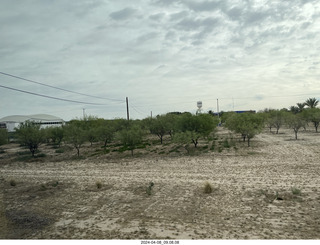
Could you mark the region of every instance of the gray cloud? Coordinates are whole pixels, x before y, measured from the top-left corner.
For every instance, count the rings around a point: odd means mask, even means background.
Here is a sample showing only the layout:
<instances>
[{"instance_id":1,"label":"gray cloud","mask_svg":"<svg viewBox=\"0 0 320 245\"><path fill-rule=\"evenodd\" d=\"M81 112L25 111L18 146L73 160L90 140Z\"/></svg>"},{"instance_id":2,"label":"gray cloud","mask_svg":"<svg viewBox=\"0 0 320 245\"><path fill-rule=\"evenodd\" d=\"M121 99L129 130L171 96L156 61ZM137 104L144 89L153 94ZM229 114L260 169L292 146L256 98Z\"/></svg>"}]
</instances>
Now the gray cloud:
<instances>
[{"instance_id":1,"label":"gray cloud","mask_svg":"<svg viewBox=\"0 0 320 245\"><path fill-rule=\"evenodd\" d=\"M296 0L206 0L201 1L191 0L155 0L151 2L139 0L133 3L124 0L114 1L109 0L93 1L56 1L52 2L36 0L31 2L4 0L0 12L0 21L2 25L0 44L0 66L3 71L76 91L116 98L124 98L128 95L142 111L158 110L153 113L162 113L172 110L171 104L160 106L166 101L174 101L177 105L176 110L192 110L193 106L185 103L187 97L189 101L203 100L204 104L209 104L211 97L248 97L248 89L252 98L256 97L260 100L242 100L241 109L260 109L264 106L277 107L285 107L295 103L296 96L281 104L270 98L270 95L297 94L303 89L305 94L314 92L320 76L319 68L320 56L319 32L320 20L320 3L315 0L306 1ZM48 107L52 111L62 111L60 116L73 117L78 111L81 116L83 106L64 105L38 99L32 109L44 112ZM2 93L1 104L15 96L19 102L13 106L9 106L0 112L0 117L12 114L26 113L30 108L20 101L34 101L27 96L11 92L9 97ZM69 95L46 90L12 79L2 79L1 84L65 97ZM105 117L121 117L121 106L110 109L112 105L103 109L88 107L87 113L93 112ZM228 111L230 102L224 104L222 99L221 107ZM71 99L92 100L89 98L75 97ZM136 117L147 116L143 115L132 114ZM69 112L75 109L75 114Z\"/></svg>"},{"instance_id":2,"label":"gray cloud","mask_svg":"<svg viewBox=\"0 0 320 245\"><path fill-rule=\"evenodd\" d=\"M199 12L209 12L217 9L220 8L223 3L223 1L191 1L190 0L182 2L187 6L194 11Z\"/></svg>"},{"instance_id":3,"label":"gray cloud","mask_svg":"<svg viewBox=\"0 0 320 245\"><path fill-rule=\"evenodd\" d=\"M121 10L110 13L110 17L115 20L125 20L132 17L137 11L137 10L133 8L128 7L126 8L125 8Z\"/></svg>"},{"instance_id":4,"label":"gray cloud","mask_svg":"<svg viewBox=\"0 0 320 245\"><path fill-rule=\"evenodd\" d=\"M203 28L207 29L207 28L211 29L218 24L218 20L214 18L210 17L209 17L202 19L198 18L194 19L195 18L186 18L177 23L177 28L182 30L187 31L198 30Z\"/></svg>"}]
</instances>

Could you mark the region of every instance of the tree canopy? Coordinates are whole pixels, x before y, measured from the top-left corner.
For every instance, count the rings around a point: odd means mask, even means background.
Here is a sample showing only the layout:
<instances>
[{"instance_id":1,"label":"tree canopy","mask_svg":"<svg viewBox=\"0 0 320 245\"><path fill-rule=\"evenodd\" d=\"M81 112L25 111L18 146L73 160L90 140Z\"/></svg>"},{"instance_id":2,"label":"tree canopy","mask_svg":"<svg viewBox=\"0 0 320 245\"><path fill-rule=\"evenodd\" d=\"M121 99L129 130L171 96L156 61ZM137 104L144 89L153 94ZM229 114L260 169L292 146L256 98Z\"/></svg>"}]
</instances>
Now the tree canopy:
<instances>
[{"instance_id":1,"label":"tree canopy","mask_svg":"<svg viewBox=\"0 0 320 245\"><path fill-rule=\"evenodd\" d=\"M234 114L227 119L226 123L226 127L232 131L236 132L234 133L240 133L243 138L243 142L247 138L248 142L248 146L250 146L250 141L253 137L261 132L263 128L264 124L263 117L258 114L246 113L242 113L240 114Z\"/></svg>"},{"instance_id":2,"label":"tree canopy","mask_svg":"<svg viewBox=\"0 0 320 245\"><path fill-rule=\"evenodd\" d=\"M20 123L18 127L16 129L16 134L19 142L24 145L28 147L33 157L34 157L37 150L40 144L43 142L44 138L44 131L40 129L40 124L37 123L33 121L25 121L24 123Z\"/></svg>"}]
</instances>

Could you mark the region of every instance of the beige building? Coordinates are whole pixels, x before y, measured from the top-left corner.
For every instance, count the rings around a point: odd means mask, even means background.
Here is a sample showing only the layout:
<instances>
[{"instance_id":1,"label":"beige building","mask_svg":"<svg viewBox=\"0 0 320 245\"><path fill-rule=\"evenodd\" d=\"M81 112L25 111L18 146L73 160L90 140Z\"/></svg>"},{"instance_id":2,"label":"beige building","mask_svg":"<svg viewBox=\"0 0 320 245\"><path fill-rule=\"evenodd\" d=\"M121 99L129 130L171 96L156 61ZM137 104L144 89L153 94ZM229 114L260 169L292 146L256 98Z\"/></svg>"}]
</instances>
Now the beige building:
<instances>
[{"instance_id":1,"label":"beige building","mask_svg":"<svg viewBox=\"0 0 320 245\"><path fill-rule=\"evenodd\" d=\"M14 132L16 127L21 123L22 123L28 120L30 121L34 121L40 124L42 128L47 127L55 127L63 125L65 123L64 120L58 117L46 114L36 114L34 115L14 115L5 117L0 119L0 128L5 128L10 132Z\"/></svg>"}]
</instances>

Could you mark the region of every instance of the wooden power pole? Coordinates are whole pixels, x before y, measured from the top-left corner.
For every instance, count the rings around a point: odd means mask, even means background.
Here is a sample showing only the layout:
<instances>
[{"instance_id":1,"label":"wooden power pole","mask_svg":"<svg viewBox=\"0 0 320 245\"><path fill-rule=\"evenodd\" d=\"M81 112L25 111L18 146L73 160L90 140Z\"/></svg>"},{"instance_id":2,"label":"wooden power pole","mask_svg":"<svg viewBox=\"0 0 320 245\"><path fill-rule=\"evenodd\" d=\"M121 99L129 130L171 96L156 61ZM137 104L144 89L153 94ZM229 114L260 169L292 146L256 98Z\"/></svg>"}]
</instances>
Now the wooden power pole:
<instances>
[{"instance_id":1,"label":"wooden power pole","mask_svg":"<svg viewBox=\"0 0 320 245\"><path fill-rule=\"evenodd\" d=\"M129 110L128 101L128 97L126 97L126 101L127 115L127 119L129 122Z\"/></svg>"}]
</instances>

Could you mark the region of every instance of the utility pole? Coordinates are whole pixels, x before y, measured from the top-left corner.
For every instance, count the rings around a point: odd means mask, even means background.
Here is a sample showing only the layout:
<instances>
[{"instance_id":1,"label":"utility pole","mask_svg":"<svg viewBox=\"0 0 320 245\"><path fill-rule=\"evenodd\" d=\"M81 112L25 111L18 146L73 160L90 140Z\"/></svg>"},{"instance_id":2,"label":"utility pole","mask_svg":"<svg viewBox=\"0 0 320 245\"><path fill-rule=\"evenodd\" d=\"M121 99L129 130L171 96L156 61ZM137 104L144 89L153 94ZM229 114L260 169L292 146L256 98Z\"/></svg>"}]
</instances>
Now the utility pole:
<instances>
[{"instance_id":1,"label":"utility pole","mask_svg":"<svg viewBox=\"0 0 320 245\"><path fill-rule=\"evenodd\" d=\"M218 126L221 126L221 122L219 110L219 102L217 98L217 105L218 119L219 121Z\"/></svg>"},{"instance_id":2,"label":"utility pole","mask_svg":"<svg viewBox=\"0 0 320 245\"><path fill-rule=\"evenodd\" d=\"M85 119L85 108L83 108L83 119Z\"/></svg>"},{"instance_id":3,"label":"utility pole","mask_svg":"<svg viewBox=\"0 0 320 245\"><path fill-rule=\"evenodd\" d=\"M126 101L127 115L127 119L129 122L129 110L128 101L128 97L126 97Z\"/></svg>"}]
</instances>

